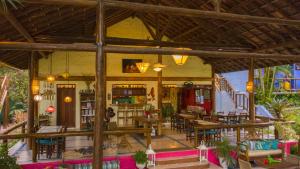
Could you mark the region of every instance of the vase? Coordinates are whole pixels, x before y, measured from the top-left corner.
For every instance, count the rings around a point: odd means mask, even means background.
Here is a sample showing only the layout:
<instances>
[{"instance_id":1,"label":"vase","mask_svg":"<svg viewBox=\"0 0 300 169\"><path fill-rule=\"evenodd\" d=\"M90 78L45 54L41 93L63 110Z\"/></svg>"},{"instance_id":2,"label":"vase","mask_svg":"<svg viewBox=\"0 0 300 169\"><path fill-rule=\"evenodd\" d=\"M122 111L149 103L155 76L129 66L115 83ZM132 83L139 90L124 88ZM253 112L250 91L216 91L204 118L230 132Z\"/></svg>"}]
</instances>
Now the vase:
<instances>
[{"instance_id":1,"label":"vase","mask_svg":"<svg viewBox=\"0 0 300 169\"><path fill-rule=\"evenodd\" d=\"M227 163L224 159L223 157L219 157L219 162L222 168L224 169L228 169Z\"/></svg>"},{"instance_id":2,"label":"vase","mask_svg":"<svg viewBox=\"0 0 300 169\"><path fill-rule=\"evenodd\" d=\"M146 165L147 164L138 164L136 163L137 168L140 169L144 169Z\"/></svg>"}]
</instances>

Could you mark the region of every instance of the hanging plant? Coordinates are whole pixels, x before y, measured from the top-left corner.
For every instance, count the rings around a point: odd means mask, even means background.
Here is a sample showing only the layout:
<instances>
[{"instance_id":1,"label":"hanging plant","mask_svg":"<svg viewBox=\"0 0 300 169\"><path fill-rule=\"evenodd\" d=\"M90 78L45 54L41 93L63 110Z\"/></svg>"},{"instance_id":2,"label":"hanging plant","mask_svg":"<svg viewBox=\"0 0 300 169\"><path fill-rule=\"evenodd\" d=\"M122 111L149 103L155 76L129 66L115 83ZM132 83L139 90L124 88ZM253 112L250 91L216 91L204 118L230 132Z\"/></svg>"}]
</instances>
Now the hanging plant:
<instances>
[{"instance_id":1,"label":"hanging plant","mask_svg":"<svg viewBox=\"0 0 300 169\"><path fill-rule=\"evenodd\" d=\"M19 8L16 6L21 5L22 5L21 2L21 0L0 0L0 10L6 12L8 9L8 5L12 6L15 10L16 9Z\"/></svg>"}]
</instances>

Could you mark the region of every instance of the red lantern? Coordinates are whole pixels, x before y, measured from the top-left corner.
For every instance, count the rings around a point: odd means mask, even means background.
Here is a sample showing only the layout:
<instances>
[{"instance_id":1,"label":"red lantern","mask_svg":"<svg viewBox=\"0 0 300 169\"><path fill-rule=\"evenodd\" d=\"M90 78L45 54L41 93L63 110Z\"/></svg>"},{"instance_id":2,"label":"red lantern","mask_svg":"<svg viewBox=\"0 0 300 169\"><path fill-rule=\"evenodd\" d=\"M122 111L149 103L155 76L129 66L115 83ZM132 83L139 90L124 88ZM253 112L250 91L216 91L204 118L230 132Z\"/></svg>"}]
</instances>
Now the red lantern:
<instances>
[{"instance_id":1,"label":"red lantern","mask_svg":"<svg viewBox=\"0 0 300 169\"><path fill-rule=\"evenodd\" d=\"M56 110L54 106L51 105L47 107L46 112L48 113L52 113L56 111L54 110Z\"/></svg>"}]
</instances>

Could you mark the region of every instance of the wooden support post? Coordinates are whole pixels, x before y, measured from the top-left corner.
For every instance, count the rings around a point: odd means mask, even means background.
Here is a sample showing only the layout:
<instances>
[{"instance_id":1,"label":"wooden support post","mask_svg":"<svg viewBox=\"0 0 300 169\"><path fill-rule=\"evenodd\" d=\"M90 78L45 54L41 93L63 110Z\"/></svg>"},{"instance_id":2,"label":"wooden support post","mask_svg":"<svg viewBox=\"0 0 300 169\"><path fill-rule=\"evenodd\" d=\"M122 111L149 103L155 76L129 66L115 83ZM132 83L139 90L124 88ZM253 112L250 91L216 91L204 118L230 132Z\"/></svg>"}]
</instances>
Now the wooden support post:
<instances>
[{"instance_id":1,"label":"wooden support post","mask_svg":"<svg viewBox=\"0 0 300 169\"><path fill-rule=\"evenodd\" d=\"M104 102L105 104L105 91L104 93L105 85L104 87L105 81L105 71L105 63L104 48L103 50L104 44L104 32L105 34L104 25L104 1L102 0L98 0L97 6L96 11L97 9L97 15L96 34L97 38L96 40L97 44L96 61L95 69L96 67L96 103L95 117L94 130L94 145L93 164L93 168L96 169L102 169L103 153L102 147L103 143L103 121L105 109Z\"/></svg>"},{"instance_id":2,"label":"wooden support post","mask_svg":"<svg viewBox=\"0 0 300 169\"><path fill-rule=\"evenodd\" d=\"M237 135L237 143L241 142L240 141L240 127L237 127L236 133Z\"/></svg>"},{"instance_id":3,"label":"wooden support post","mask_svg":"<svg viewBox=\"0 0 300 169\"><path fill-rule=\"evenodd\" d=\"M255 120L256 113L255 113L254 92L254 85L253 87L253 91L251 92L249 92L249 115L250 121L254 122ZM250 60L250 66L248 76L248 82L253 82L254 84L254 58L251 57Z\"/></svg>"},{"instance_id":4,"label":"wooden support post","mask_svg":"<svg viewBox=\"0 0 300 169\"><path fill-rule=\"evenodd\" d=\"M33 52L32 51L29 61L29 72L28 70L29 76L29 85L28 90L29 88L28 97L28 130L28 134L31 134L33 132L34 122L34 105L32 89L33 76L34 68L34 57L35 53ZM29 138L28 141L28 145L31 150L32 147L32 143L33 143L31 138ZM34 153L32 153L33 155L34 157Z\"/></svg>"},{"instance_id":5,"label":"wooden support post","mask_svg":"<svg viewBox=\"0 0 300 169\"><path fill-rule=\"evenodd\" d=\"M148 148L151 143L151 133L148 131L146 135L147 135L147 146Z\"/></svg>"},{"instance_id":6,"label":"wooden support post","mask_svg":"<svg viewBox=\"0 0 300 169\"><path fill-rule=\"evenodd\" d=\"M7 92L5 100L5 106L3 116L3 127L6 129L8 127L9 121L9 115L10 107L9 96L9 92Z\"/></svg>"},{"instance_id":7,"label":"wooden support post","mask_svg":"<svg viewBox=\"0 0 300 169\"><path fill-rule=\"evenodd\" d=\"M195 132L194 141L194 147L198 147L198 131L199 131L198 127L194 127L194 134Z\"/></svg>"},{"instance_id":8,"label":"wooden support post","mask_svg":"<svg viewBox=\"0 0 300 169\"><path fill-rule=\"evenodd\" d=\"M211 74L212 78L212 91L211 95L212 103L212 112L215 112L216 110L216 99L215 95L216 93L215 78L215 69L214 65L211 66L212 72L212 76Z\"/></svg>"}]
</instances>

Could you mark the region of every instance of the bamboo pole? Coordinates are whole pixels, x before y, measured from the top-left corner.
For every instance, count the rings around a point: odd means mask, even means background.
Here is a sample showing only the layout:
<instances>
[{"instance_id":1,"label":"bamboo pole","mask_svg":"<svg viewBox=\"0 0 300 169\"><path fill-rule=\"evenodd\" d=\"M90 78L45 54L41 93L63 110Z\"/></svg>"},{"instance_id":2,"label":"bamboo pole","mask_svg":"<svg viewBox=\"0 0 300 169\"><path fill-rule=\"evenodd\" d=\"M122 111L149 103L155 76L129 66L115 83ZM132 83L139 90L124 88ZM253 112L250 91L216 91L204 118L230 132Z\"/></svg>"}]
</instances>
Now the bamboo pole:
<instances>
[{"instance_id":1,"label":"bamboo pole","mask_svg":"<svg viewBox=\"0 0 300 169\"><path fill-rule=\"evenodd\" d=\"M104 1L102 0L98 0L97 7L96 12L97 10L96 31L96 41L97 45L96 62L95 68L96 68L96 107L95 113L94 136L94 145L93 164L93 168L98 169L102 169L103 155L102 144L103 146L103 121L105 110L105 93L104 95L105 85L104 87L105 81L104 74L105 69L104 42L104 32L105 34L104 27Z\"/></svg>"},{"instance_id":2,"label":"bamboo pole","mask_svg":"<svg viewBox=\"0 0 300 169\"><path fill-rule=\"evenodd\" d=\"M105 53L115 53L138 54L156 54L167 55L180 54L184 54L192 56L200 56L214 58L224 58L233 59L244 58L248 58L252 57L256 59L268 59L285 60L289 60L300 61L300 55L278 54L279 53L269 54L263 53L241 52L233 52L217 51L195 50L184 50L172 48L165 48L143 47L135 47L113 46L104 46L103 48ZM25 50L30 51L34 50L55 51L53 50L60 51L64 51L68 50L75 51L88 51L95 52L97 49L97 45L85 43L81 44L59 44L39 43L17 42L0 42L0 50Z\"/></svg>"},{"instance_id":3,"label":"bamboo pole","mask_svg":"<svg viewBox=\"0 0 300 169\"><path fill-rule=\"evenodd\" d=\"M255 117L256 115L255 111L254 94L255 87L254 86L254 58L251 58L250 60L250 64L248 76L248 82L252 82L253 84L253 91L251 92L249 92L249 119L253 122L255 121Z\"/></svg>"}]
</instances>

